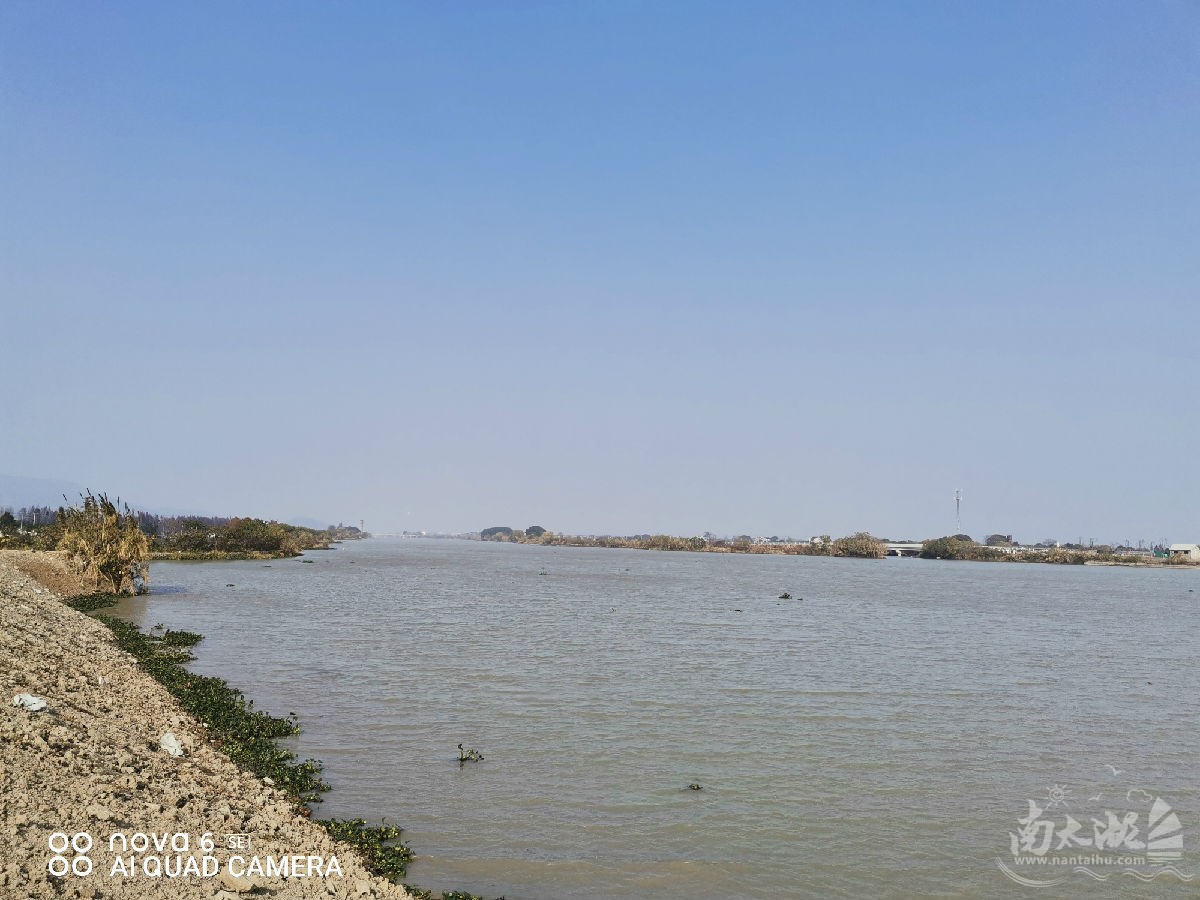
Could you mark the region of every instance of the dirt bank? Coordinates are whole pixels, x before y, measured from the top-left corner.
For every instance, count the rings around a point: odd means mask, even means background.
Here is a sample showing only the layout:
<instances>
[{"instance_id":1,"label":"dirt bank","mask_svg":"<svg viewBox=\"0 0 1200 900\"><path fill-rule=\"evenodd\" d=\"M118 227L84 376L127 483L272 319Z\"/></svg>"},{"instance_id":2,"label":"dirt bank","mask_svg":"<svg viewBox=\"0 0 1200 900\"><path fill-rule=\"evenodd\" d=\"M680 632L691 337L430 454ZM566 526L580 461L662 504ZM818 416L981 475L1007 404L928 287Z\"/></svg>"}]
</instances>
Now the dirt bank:
<instances>
[{"instance_id":1,"label":"dirt bank","mask_svg":"<svg viewBox=\"0 0 1200 900\"><path fill-rule=\"evenodd\" d=\"M96 586L87 582L69 562L69 554L63 551L0 550L0 566L7 563L29 576L41 585L62 597L68 598L90 594L97 590Z\"/></svg>"},{"instance_id":2,"label":"dirt bank","mask_svg":"<svg viewBox=\"0 0 1200 900\"><path fill-rule=\"evenodd\" d=\"M0 564L0 898L29 898L196 898L228 900L258 895L282 898L408 898L406 891L367 873L350 848L333 842L323 828L301 817L282 793L238 768L204 738L205 728L181 710L175 700L115 645L107 627L63 605L58 596L25 573L33 572L64 592L79 592L53 557L16 559L4 552ZM18 693L45 699L47 708L38 712L10 704ZM159 745L168 731L181 742L185 755L174 757ZM72 838L77 847L62 848Z\"/></svg>"}]
</instances>

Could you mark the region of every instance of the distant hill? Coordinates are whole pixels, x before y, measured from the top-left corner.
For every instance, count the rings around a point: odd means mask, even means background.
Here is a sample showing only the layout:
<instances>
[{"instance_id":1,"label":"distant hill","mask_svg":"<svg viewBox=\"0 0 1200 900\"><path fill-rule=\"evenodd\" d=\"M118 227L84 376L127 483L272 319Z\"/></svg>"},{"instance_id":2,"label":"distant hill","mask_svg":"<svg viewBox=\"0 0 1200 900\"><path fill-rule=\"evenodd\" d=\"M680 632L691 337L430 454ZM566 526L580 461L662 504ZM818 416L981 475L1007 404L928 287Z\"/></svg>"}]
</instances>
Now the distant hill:
<instances>
[{"instance_id":1,"label":"distant hill","mask_svg":"<svg viewBox=\"0 0 1200 900\"><path fill-rule=\"evenodd\" d=\"M55 509L64 504L64 495L72 502L77 501L80 494L85 490L83 486L66 481L6 475L0 474L0 508L9 508L16 510L22 507L47 506Z\"/></svg>"}]
</instances>

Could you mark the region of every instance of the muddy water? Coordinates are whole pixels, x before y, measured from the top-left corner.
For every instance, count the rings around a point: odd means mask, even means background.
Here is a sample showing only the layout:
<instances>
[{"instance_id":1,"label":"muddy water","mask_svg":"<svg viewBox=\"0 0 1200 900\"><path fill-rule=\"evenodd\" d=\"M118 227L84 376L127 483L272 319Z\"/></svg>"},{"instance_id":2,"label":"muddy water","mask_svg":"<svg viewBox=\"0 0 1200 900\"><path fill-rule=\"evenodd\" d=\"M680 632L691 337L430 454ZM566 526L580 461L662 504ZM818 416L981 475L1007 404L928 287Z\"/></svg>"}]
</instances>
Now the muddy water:
<instances>
[{"instance_id":1,"label":"muddy water","mask_svg":"<svg viewBox=\"0 0 1200 900\"><path fill-rule=\"evenodd\" d=\"M1022 877L1063 883L1036 891L1002 873L996 859L1014 865L1009 843L1033 799L1059 829L1071 814L1090 838L1108 811L1150 817L1150 796L1169 802L1183 825L1182 873L1200 871L1200 572L887 560L873 561L532 547L431 540L371 540L275 563L156 563L152 574L158 594L128 602L125 613L147 626L160 622L205 633L195 668L246 687L257 705L281 714L296 710L305 726L296 751L324 760L332 790L319 815L382 817L401 824L418 855L409 882L515 898L946 897L1186 895L1198 889L1165 874L1148 884L1116 867L1092 866L1107 881L1060 866L1019 872ZM481 749L484 762L458 766L457 743Z\"/></svg>"}]
</instances>

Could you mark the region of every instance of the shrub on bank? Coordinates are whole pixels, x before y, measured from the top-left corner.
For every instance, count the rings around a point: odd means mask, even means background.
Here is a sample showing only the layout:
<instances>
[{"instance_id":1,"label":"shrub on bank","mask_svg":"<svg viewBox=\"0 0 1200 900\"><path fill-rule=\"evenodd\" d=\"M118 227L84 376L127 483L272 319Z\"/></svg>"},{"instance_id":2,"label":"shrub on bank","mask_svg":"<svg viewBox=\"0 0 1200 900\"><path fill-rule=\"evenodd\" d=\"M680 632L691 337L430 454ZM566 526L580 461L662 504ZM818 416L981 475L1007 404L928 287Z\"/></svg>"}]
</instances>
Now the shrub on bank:
<instances>
[{"instance_id":1,"label":"shrub on bank","mask_svg":"<svg viewBox=\"0 0 1200 900\"><path fill-rule=\"evenodd\" d=\"M887 554L887 548L884 542L865 532L860 532L853 535L839 538L831 542L829 555L840 557L873 558L884 558Z\"/></svg>"},{"instance_id":2,"label":"shrub on bank","mask_svg":"<svg viewBox=\"0 0 1200 900\"><path fill-rule=\"evenodd\" d=\"M328 549L331 541L344 538L348 529L319 530L261 519L236 517L228 520L195 519L176 520L172 532L154 537L151 549L156 559L231 559L292 557L313 549ZM356 535L363 534L354 528Z\"/></svg>"},{"instance_id":3,"label":"shrub on bank","mask_svg":"<svg viewBox=\"0 0 1200 900\"><path fill-rule=\"evenodd\" d=\"M58 535L57 548L68 552L83 577L93 582L99 589L117 594L147 593L149 586L148 573L149 541L140 528L136 515L125 505L123 510L103 493L97 497L89 492L81 496L82 504L78 507L63 507L58 510L55 526Z\"/></svg>"},{"instance_id":4,"label":"shrub on bank","mask_svg":"<svg viewBox=\"0 0 1200 900\"><path fill-rule=\"evenodd\" d=\"M920 557L929 559L984 561L1011 561L1015 559L1014 555L992 547L978 544L969 539L965 540L956 535L933 539L923 542Z\"/></svg>"}]
</instances>

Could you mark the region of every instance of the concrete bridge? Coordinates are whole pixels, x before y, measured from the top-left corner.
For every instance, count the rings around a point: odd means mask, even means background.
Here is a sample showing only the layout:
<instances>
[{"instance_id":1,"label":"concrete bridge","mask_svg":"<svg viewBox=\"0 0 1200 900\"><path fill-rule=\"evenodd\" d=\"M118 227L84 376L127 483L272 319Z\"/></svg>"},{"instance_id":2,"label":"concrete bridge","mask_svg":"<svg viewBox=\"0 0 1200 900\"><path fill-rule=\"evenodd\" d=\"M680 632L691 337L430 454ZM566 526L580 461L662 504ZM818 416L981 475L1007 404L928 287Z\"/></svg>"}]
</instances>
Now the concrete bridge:
<instances>
[{"instance_id":1,"label":"concrete bridge","mask_svg":"<svg viewBox=\"0 0 1200 900\"><path fill-rule=\"evenodd\" d=\"M890 542L885 545L887 549L887 556L906 557L914 557L919 556L923 545L920 543L894 543Z\"/></svg>"}]
</instances>

